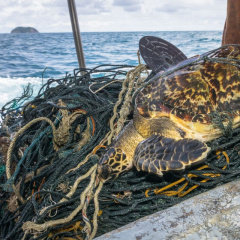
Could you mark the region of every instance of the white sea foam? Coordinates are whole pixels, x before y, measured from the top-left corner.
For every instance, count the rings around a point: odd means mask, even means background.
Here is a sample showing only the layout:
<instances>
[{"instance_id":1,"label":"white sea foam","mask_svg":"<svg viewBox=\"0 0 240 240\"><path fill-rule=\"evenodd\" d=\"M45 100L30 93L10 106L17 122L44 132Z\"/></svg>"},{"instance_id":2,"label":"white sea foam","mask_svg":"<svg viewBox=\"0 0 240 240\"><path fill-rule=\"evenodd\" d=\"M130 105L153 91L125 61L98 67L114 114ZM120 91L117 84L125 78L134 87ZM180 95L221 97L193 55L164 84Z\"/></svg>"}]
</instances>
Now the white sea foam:
<instances>
[{"instance_id":1,"label":"white sea foam","mask_svg":"<svg viewBox=\"0 0 240 240\"><path fill-rule=\"evenodd\" d=\"M42 85L42 79L37 77L29 77L25 78L17 77L19 78L12 77L14 78L9 77L3 78L5 77L0 77L0 109L5 104L15 98L18 97L22 96L23 90L28 84L29 82L33 87L33 96L36 96L38 91ZM44 84L46 80L47 79L43 79Z\"/></svg>"}]
</instances>

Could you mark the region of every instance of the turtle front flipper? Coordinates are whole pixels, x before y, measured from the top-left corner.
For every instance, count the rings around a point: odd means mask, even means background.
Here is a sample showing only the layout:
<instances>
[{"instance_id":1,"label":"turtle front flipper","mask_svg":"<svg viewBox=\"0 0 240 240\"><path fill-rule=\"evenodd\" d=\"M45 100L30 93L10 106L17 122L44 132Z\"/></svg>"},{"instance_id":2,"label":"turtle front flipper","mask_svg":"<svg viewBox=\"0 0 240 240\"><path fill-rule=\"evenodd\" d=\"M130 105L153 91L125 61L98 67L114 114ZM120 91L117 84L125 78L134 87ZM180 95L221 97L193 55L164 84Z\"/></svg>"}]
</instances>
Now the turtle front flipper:
<instances>
[{"instance_id":1,"label":"turtle front flipper","mask_svg":"<svg viewBox=\"0 0 240 240\"><path fill-rule=\"evenodd\" d=\"M188 138L177 140L157 135L152 135L152 136L141 142L137 147L135 151L134 164L138 171L146 171L157 175L162 176L164 172L171 171L176 171L185 169L185 167L200 163L205 160L210 149L206 144L195 139Z\"/></svg>"}]
</instances>

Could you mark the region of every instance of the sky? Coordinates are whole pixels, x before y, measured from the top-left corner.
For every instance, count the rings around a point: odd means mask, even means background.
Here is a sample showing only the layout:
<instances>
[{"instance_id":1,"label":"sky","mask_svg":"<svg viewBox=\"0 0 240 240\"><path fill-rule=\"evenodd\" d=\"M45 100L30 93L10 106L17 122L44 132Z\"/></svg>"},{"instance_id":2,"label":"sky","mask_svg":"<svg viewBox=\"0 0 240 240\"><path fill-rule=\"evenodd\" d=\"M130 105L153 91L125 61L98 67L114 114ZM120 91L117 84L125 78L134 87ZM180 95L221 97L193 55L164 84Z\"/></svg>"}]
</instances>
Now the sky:
<instances>
[{"instance_id":1,"label":"sky","mask_svg":"<svg viewBox=\"0 0 240 240\"><path fill-rule=\"evenodd\" d=\"M142 31L163 31L222 30L226 16L226 4L227 0L75 0L76 4L80 29L83 32ZM36 28L40 32L72 32L67 0L1 0L0 5L0 33L8 33L17 26L28 26Z\"/></svg>"}]
</instances>

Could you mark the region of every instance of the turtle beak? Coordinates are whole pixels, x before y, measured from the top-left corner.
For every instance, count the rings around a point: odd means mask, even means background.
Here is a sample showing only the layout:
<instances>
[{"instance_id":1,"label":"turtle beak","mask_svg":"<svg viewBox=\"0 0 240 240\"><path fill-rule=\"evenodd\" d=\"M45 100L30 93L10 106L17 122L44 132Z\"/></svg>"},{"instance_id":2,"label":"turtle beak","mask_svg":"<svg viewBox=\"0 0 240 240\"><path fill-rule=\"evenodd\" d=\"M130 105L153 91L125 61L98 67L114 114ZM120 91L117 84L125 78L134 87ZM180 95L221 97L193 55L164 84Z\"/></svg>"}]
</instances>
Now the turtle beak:
<instances>
[{"instance_id":1,"label":"turtle beak","mask_svg":"<svg viewBox=\"0 0 240 240\"><path fill-rule=\"evenodd\" d=\"M103 181L105 181L109 179L111 175L112 170L110 166L107 164L102 164L104 165L99 164L97 168L97 171L99 175L99 178Z\"/></svg>"}]
</instances>

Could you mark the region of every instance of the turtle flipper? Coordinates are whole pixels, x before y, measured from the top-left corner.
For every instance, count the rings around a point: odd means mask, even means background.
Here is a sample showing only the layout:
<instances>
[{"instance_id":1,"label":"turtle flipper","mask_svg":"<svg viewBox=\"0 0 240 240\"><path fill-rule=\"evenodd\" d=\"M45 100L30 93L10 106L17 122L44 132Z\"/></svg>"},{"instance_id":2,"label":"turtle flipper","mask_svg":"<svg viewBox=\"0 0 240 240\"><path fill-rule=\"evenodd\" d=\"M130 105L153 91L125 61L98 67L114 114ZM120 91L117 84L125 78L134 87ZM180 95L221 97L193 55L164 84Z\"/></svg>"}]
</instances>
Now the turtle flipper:
<instances>
[{"instance_id":1,"label":"turtle flipper","mask_svg":"<svg viewBox=\"0 0 240 240\"><path fill-rule=\"evenodd\" d=\"M135 151L134 164L138 171L145 171L156 174L162 176L164 172L171 171L176 171L180 170L185 169L186 166L197 164L205 160L210 149L206 144L195 139L188 138L177 140L157 135L152 135L152 136L141 142L137 147Z\"/></svg>"},{"instance_id":2,"label":"turtle flipper","mask_svg":"<svg viewBox=\"0 0 240 240\"><path fill-rule=\"evenodd\" d=\"M169 68L177 64L182 61L187 59L187 58L184 53L175 46L167 41L163 39L157 37L151 36L146 36L142 38L141 38L139 42L139 50L141 55L143 59L149 67L155 73L157 73L161 71L164 71Z\"/></svg>"}]
</instances>

